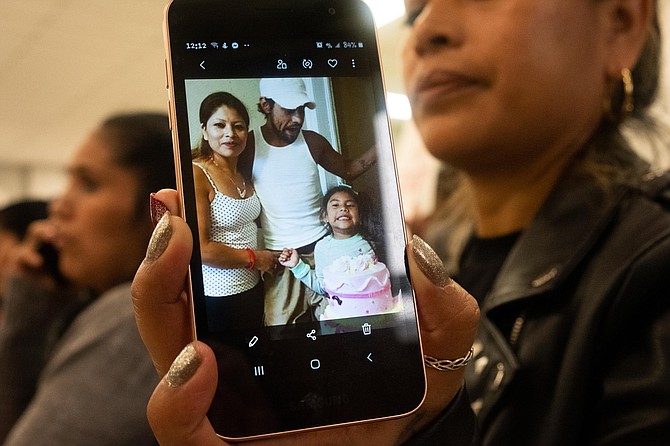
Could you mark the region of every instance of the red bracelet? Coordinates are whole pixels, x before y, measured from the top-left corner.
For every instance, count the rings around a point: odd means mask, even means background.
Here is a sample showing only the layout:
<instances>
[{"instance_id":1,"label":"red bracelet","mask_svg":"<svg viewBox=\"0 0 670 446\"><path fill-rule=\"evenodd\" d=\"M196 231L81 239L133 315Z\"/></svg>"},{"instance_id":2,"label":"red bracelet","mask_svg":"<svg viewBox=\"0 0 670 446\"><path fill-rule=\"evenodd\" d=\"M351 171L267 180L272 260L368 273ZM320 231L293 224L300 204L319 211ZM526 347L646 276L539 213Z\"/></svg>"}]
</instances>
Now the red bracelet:
<instances>
[{"instance_id":1,"label":"red bracelet","mask_svg":"<svg viewBox=\"0 0 670 446\"><path fill-rule=\"evenodd\" d=\"M254 250L250 248L245 248L245 249L249 255L249 262L246 268L250 270L254 269L256 261L256 258Z\"/></svg>"}]
</instances>

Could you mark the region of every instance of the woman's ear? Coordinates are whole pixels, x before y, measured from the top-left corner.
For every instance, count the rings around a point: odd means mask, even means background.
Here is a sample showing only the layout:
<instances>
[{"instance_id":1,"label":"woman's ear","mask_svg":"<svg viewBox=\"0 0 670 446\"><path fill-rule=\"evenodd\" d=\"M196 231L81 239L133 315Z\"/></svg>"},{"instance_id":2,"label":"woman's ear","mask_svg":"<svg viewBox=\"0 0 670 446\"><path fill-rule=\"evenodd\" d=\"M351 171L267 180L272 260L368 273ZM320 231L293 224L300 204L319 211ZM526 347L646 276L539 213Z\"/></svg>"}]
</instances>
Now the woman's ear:
<instances>
[{"instance_id":1,"label":"woman's ear","mask_svg":"<svg viewBox=\"0 0 670 446\"><path fill-rule=\"evenodd\" d=\"M611 0L602 2L608 33L607 45L609 49L609 57L607 67L607 73L610 78L621 78L621 69L628 68L632 70L637 63L652 26L656 12L655 0Z\"/></svg>"},{"instance_id":2,"label":"woman's ear","mask_svg":"<svg viewBox=\"0 0 670 446\"><path fill-rule=\"evenodd\" d=\"M208 141L208 136L204 125L201 125L201 129L202 135L203 140Z\"/></svg>"}]
</instances>

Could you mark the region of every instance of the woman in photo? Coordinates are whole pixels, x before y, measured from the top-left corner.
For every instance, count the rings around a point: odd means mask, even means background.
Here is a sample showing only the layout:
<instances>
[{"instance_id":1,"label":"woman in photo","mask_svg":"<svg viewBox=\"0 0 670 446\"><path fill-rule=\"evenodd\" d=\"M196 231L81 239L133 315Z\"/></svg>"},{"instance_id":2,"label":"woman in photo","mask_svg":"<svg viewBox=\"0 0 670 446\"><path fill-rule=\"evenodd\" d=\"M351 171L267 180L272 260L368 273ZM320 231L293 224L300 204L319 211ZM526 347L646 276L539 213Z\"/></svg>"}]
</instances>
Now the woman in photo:
<instances>
[{"instance_id":1,"label":"woman in photo","mask_svg":"<svg viewBox=\"0 0 670 446\"><path fill-rule=\"evenodd\" d=\"M258 250L256 219L260 216L261 205L250 179L244 177L238 166L238 158L247 145L249 114L241 101L228 92L215 92L206 97L201 103L199 114L202 135L198 146L192 151L194 179L204 288L209 326L214 330L262 326L263 310L263 287L261 281L261 272L274 270L276 262L274 255L267 250Z\"/></svg>"}]
</instances>

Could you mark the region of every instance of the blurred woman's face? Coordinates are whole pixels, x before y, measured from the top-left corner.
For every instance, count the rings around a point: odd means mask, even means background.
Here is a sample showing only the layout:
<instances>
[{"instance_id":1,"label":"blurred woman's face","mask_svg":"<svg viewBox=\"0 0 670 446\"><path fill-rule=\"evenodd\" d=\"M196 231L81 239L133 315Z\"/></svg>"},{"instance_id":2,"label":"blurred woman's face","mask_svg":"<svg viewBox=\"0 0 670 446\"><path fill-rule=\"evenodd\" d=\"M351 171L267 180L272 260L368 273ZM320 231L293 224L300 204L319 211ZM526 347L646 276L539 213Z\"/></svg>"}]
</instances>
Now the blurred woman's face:
<instances>
[{"instance_id":1,"label":"blurred woman's face","mask_svg":"<svg viewBox=\"0 0 670 446\"><path fill-rule=\"evenodd\" d=\"M438 0L406 0L410 33L403 55L405 81L417 126L429 150L437 157L467 170L520 165L546 151L557 153L580 146L595 128L601 116L606 80L605 22L602 6L610 2L583 0L496 0L474 1Z\"/></svg>"},{"instance_id":2,"label":"blurred woman's face","mask_svg":"<svg viewBox=\"0 0 670 446\"><path fill-rule=\"evenodd\" d=\"M238 156L245 149L248 133L248 128L242 116L233 108L223 105L217 109L207 121L203 130L203 137L207 141L214 152L224 157Z\"/></svg>"},{"instance_id":3,"label":"blurred woman's face","mask_svg":"<svg viewBox=\"0 0 670 446\"><path fill-rule=\"evenodd\" d=\"M69 166L69 181L64 194L53 203L50 217L57 229L55 243L60 253L60 267L64 276L76 283L90 287L97 291L102 292L114 286L131 280L144 255L151 229L149 218L138 218L136 200L139 183L136 173L117 164L112 155L111 147L106 140L103 132L98 131L91 134L75 154Z\"/></svg>"}]
</instances>

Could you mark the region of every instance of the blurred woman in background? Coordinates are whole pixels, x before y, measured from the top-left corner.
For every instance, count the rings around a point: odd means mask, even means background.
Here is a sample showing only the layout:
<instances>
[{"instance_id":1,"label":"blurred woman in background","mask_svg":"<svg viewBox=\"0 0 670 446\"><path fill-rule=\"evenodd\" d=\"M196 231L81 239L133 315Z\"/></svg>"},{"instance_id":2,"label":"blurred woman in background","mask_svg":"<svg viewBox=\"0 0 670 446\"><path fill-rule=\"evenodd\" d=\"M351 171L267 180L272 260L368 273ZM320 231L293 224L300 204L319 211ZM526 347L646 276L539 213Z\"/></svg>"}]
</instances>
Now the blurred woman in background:
<instances>
[{"instance_id":1,"label":"blurred woman in background","mask_svg":"<svg viewBox=\"0 0 670 446\"><path fill-rule=\"evenodd\" d=\"M69 165L69 183L64 193L52 203L48 220L34 223L14 260L14 273L6 292L6 323L0 334L0 440L7 446L45 444L58 445L142 445L155 443L145 417L146 403L158 379L136 330L130 293L130 283L144 255L153 227L149 206L150 192L174 185L172 146L167 117L161 114L141 113L112 116L88 136L75 154ZM47 269L40 251L51 245L57 249L59 270L68 283L56 282Z\"/></svg>"}]
</instances>

